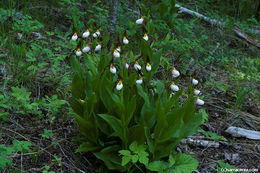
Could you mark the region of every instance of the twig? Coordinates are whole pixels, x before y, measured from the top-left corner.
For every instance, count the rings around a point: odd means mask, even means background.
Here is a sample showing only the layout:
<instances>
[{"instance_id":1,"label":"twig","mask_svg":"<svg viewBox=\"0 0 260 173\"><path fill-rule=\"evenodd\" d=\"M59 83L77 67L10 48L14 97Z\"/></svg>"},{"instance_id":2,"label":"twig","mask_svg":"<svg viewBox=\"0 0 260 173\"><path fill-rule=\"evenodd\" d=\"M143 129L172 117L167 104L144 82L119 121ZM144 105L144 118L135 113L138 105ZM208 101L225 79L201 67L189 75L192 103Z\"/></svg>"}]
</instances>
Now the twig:
<instances>
[{"instance_id":1,"label":"twig","mask_svg":"<svg viewBox=\"0 0 260 173\"><path fill-rule=\"evenodd\" d=\"M23 164L22 166L23 160L23 153L21 153L21 160L20 169L22 173L23 168Z\"/></svg>"},{"instance_id":2,"label":"twig","mask_svg":"<svg viewBox=\"0 0 260 173\"><path fill-rule=\"evenodd\" d=\"M58 145L60 149L63 154L74 167L75 168L80 172L82 173L86 173L85 172L77 167L76 166L69 158L65 153L59 143L58 144Z\"/></svg>"}]
</instances>

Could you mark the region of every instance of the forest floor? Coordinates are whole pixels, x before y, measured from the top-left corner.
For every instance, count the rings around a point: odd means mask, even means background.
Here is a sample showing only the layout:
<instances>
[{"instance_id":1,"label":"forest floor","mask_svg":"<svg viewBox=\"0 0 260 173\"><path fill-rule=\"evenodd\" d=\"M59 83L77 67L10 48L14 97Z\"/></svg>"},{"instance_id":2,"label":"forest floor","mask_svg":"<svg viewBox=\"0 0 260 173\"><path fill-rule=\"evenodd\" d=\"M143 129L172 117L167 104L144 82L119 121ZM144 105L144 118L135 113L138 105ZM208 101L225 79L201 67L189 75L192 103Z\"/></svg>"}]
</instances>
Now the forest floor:
<instances>
[{"instance_id":1,"label":"forest floor","mask_svg":"<svg viewBox=\"0 0 260 173\"><path fill-rule=\"evenodd\" d=\"M49 165L56 172L83 172L95 172L100 164L91 153L81 154L75 152L78 146L73 142L73 138L78 135L78 132L74 126L74 119L70 118L66 120L58 118L53 124L49 124L48 121L36 120L32 117L27 115L21 116L11 116L12 122L8 123L1 123L2 136L0 143L5 144L11 143L12 140L16 140L29 141L36 147L34 152L25 154L16 153L12 156L13 162L12 166L2 172L5 173L12 169L18 168L24 172L32 173L41 172L45 169L45 165ZM225 112L221 106L213 106L207 105L206 109L210 110L209 117L209 121L202 125L202 129L211 131L226 138L228 141L222 141L216 140L219 144L218 148L212 147L204 147L182 143L178 147L177 151L188 153L199 160L199 165L198 172L205 173L217 172L216 169L219 168L219 161L222 160L229 163L237 168L248 169L256 169L260 170L260 145L259 141L250 140L245 138L234 138L224 131L232 124L233 126L237 125L246 129L259 130L252 120L248 117L248 113L240 112ZM49 139L42 138L39 134L47 127L53 131L54 135ZM199 133L194 136L194 139L212 141ZM62 159L59 164L53 159L53 155L56 155ZM255 116L260 118L259 114ZM233 120L237 120L235 124Z\"/></svg>"},{"instance_id":2,"label":"forest floor","mask_svg":"<svg viewBox=\"0 0 260 173\"><path fill-rule=\"evenodd\" d=\"M45 170L45 166L49 165L53 171L58 172L74 173L81 172L96 172L100 163L91 153L81 154L75 152L78 146L73 140L74 137L78 136L78 132L75 127L75 123L73 118L58 118L52 123L48 121L40 120L30 115L10 116L11 122L7 123L0 122L0 128L3 133L0 139L0 143L5 144L10 144L13 140L30 141L35 148L32 153L23 154L19 153L12 154L13 164L1 172L5 173L17 169L22 170L22 172L31 173L41 172ZM213 132L225 138L227 141L219 140L214 140L200 133L193 135L191 139L198 140L203 140L216 142L220 145L216 147L205 147L195 144L188 144L183 142L178 146L177 151L188 153L199 160L199 165L198 172L205 173L217 172L217 168L222 168L218 165L221 160L237 168L246 169L256 169L260 170L260 141L243 138L235 138L224 131L231 125L247 129L256 130L260 130L259 124L260 114L260 109L258 105L251 106L248 112L237 111L233 110L226 111L228 101L231 105L234 100L228 96L213 89L207 91L208 97L218 95L214 104L207 104L204 106L209 116L208 121L201 126L203 130ZM52 129L53 135L49 139L39 136L45 128ZM55 155L62 159L60 161L53 159Z\"/></svg>"}]
</instances>

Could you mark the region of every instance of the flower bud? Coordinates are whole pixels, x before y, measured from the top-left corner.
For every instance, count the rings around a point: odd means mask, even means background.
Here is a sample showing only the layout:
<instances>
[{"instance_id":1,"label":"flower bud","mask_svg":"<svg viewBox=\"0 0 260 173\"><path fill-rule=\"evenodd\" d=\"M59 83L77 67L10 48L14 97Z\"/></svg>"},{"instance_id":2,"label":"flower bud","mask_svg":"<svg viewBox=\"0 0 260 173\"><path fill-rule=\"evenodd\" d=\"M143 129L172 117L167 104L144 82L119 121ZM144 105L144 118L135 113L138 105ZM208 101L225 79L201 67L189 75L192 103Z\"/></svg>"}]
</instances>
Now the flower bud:
<instances>
[{"instance_id":1,"label":"flower bud","mask_svg":"<svg viewBox=\"0 0 260 173\"><path fill-rule=\"evenodd\" d=\"M116 74L117 69L116 71L116 69L113 65L112 63L110 66L110 72L114 74Z\"/></svg>"},{"instance_id":2,"label":"flower bud","mask_svg":"<svg viewBox=\"0 0 260 173\"><path fill-rule=\"evenodd\" d=\"M200 90L194 89L194 95L196 95L196 96L200 94Z\"/></svg>"},{"instance_id":3,"label":"flower bud","mask_svg":"<svg viewBox=\"0 0 260 173\"><path fill-rule=\"evenodd\" d=\"M198 83L198 79L197 81L194 77L192 80L192 84L195 85L199 84Z\"/></svg>"},{"instance_id":4,"label":"flower bud","mask_svg":"<svg viewBox=\"0 0 260 173\"><path fill-rule=\"evenodd\" d=\"M85 100L79 99L78 101L82 104L86 103L85 102Z\"/></svg>"},{"instance_id":5,"label":"flower bud","mask_svg":"<svg viewBox=\"0 0 260 173\"><path fill-rule=\"evenodd\" d=\"M122 89L123 87L122 79L121 81L120 79L116 87L116 88L118 91Z\"/></svg>"},{"instance_id":6,"label":"flower bud","mask_svg":"<svg viewBox=\"0 0 260 173\"><path fill-rule=\"evenodd\" d=\"M180 74L181 73L177 70L175 69L177 68L173 68L172 73L173 78L175 78L179 76Z\"/></svg>"},{"instance_id":7,"label":"flower bud","mask_svg":"<svg viewBox=\"0 0 260 173\"><path fill-rule=\"evenodd\" d=\"M142 24L144 20L144 18L142 16L140 19L136 20L136 24Z\"/></svg>"},{"instance_id":8,"label":"flower bud","mask_svg":"<svg viewBox=\"0 0 260 173\"><path fill-rule=\"evenodd\" d=\"M127 63L125 63L125 68L128 69L129 68L129 64Z\"/></svg>"},{"instance_id":9,"label":"flower bud","mask_svg":"<svg viewBox=\"0 0 260 173\"><path fill-rule=\"evenodd\" d=\"M71 38L72 41L76 41L78 38L76 31Z\"/></svg>"},{"instance_id":10,"label":"flower bud","mask_svg":"<svg viewBox=\"0 0 260 173\"><path fill-rule=\"evenodd\" d=\"M175 84L173 81L170 86L171 90L175 91L175 92L179 91L179 87L176 85Z\"/></svg>"},{"instance_id":11,"label":"flower bud","mask_svg":"<svg viewBox=\"0 0 260 173\"><path fill-rule=\"evenodd\" d=\"M129 41L125 36L123 39L123 42L125 45L129 43Z\"/></svg>"},{"instance_id":12,"label":"flower bud","mask_svg":"<svg viewBox=\"0 0 260 173\"><path fill-rule=\"evenodd\" d=\"M143 82L143 78L141 76L139 80L136 80L136 84L142 84Z\"/></svg>"},{"instance_id":13,"label":"flower bud","mask_svg":"<svg viewBox=\"0 0 260 173\"><path fill-rule=\"evenodd\" d=\"M151 71L151 66L148 62L146 65L146 69L147 71Z\"/></svg>"},{"instance_id":14,"label":"flower bud","mask_svg":"<svg viewBox=\"0 0 260 173\"><path fill-rule=\"evenodd\" d=\"M148 36L146 32L143 37L144 40L148 41Z\"/></svg>"},{"instance_id":15,"label":"flower bud","mask_svg":"<svg viewBox=\"0 0 260 173\"><path fill-rule=\"evenodd\" d=\"M82 35L83 38L88 38L90 34L89 30L87 29Z\"/></svg>"},{"instance_id":16,"label":"flower bud","mask_svg":"<svg viewBox=\"0 0 260 173\"><path fill-rule=\"evenodd\" d=\"M76 56L81 56L82 54L81 50L80 49L79 47L76 51Z\"/></svg>"},{"instance_id":17,"label":"flower bud","mask_svg":"<svg viewBox=\"0 0 260 173\"><path fill-rule=\"evenodd\" d=\"M141 67L137 61L136 61L134 65L134 68L137 70L141 70Z\"/></svg>"},{"instance_id":18,"label":"flower bud","mask_svg":"<svg viewBox=\"0 0 260 173\"><path fill-rule=\"evenodd\" d=\"M90 51L90 47L88 45L86 46L82 49L83 52L86 53Z\"/></svg>"},{"instance_id":19,"label":"flower bud","mask_svg":"<svg viewBox=\"0 0 260 173\"><path fill-rule=\"evenodd\" d=\"M198 98L196 100L196 104L199 105L204 105L204 101Z\"/></svg>"}]
</instances>

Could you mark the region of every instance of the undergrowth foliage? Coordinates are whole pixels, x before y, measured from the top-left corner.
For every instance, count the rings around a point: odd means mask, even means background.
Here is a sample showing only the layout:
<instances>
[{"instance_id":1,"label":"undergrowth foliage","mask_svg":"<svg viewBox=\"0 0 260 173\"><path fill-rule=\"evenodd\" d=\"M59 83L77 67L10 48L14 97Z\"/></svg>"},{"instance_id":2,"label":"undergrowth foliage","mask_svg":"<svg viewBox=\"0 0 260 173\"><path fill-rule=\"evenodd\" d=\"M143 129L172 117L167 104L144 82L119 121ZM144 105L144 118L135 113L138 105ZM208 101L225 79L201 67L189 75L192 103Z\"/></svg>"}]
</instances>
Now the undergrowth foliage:
<instances>
[{"instance_id":1,"label":"undergrowth foliage","mask_svg":"<svg viewBox=\"0 0 260 173\"><path fill-rule=\"evenodd\" d=\"M175 152L175 149L182 139L195 133L202 122L201 114L195 114L195 102L201 106L205 102L193 96L201 93L196 90L193 91L192 85L198 85L198 80L193 79L189 86L186 95L183 89L179 89L178 84L180 73L173 67L160 74L164 80L157 80L155 77L159 69L163 51L160 49L154 50L149 31L146 30L145 24L149 20L148 17L143 16L132 25L137 31L131 40L125 31L119 38L119 42L108 49L109 34L102 33L102 28L95 28L95 26L87 27L80 29L85 31L80 34L77 27L73 27L70 44L73 49L70 59L73 72L72 91L73 100L71 106L83 137L76 140L81 143L76 152L92 152L98 159L102 160L108 169L123 172L132 172L136 171L143 172L149 172L153 171L162 172L191 172L197 169L198 162L190 156ZM140 50L132 49L133 47L141 49ZM100 168L100 172L105 171Z\"/></svg>"}]
</instances>

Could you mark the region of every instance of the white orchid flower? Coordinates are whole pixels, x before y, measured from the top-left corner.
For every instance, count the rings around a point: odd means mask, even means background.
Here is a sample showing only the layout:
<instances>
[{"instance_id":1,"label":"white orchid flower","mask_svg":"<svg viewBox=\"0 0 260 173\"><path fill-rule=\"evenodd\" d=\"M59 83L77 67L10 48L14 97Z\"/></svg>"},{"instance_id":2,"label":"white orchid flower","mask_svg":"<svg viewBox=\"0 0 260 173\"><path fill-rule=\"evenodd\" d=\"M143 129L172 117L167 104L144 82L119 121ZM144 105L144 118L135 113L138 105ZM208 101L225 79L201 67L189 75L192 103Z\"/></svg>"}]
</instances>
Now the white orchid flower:
<instances>
[{"instance_id":1,"label":"white orchid flower","mask_svg":"<svg viewBox=\"0 0 260 173\"><path fill-rule=\"evenodd\" d=\"M126 46L129 42L129 40L125 37L123 37L123 42Z\"/></svg>"},{"instance_id":2,"label":"white orchid flower","mask_svg":"<svg viewBox=\"0 0 260 173\"><path fill-rule=\"evenodd\" d=\"M76 31L71 38L72 41L76 41L78 38Z\"/></svg>"},{"instance_id":3,"label":"white orchid flower","mask_svg":"<svg viewBox=\"0 0 260 173\"><path fill-rule=\"evenodd\" d=\"M88 45L86 46L82 49L83 52L86 53L90 51L90 47Z\"/></svg>"},{"instance_id":4,"label":"white orchid flower","mask_svg":"<svg viewBox=\"0 0 260 173\"><path fill-rule=\"evenodd\" d=\"M119 58L120 57L120 53L115 49L113 55L115 58Z\"/></svg>"},{"instance_id":5,"label":"white orchid flower","mask_svg":"<svg viewBox=\"0 0 260 173\"><path fill-rule=\"evenodd\" d=\"M89 30L87 29L82 35L83 38L88 38L90 34Z\"/></svg>"},{"instance_id":6,"label":"white orchid flower","mask_svg":"<svg viewBox=\"0 0 260 173\"><path fill-rule=\"evenodd\" d=\"M122 80L119 80L118 84L117 84L116 88L119 92L123 87L123 85Z\"/></svg>"},{"instance_id":7,"label":"white orchid flower","mask_svg":"<svg viewBox=\"0 0 260 173\"><path fill-rule=\"evenodd\" d=\"M152 68L150 64L148 62L146 65L146 69L147 71L151 71L151 67Z\"/></svg>"},{"instance_id":8,"label":"white orchid flower","mask_svg":"<svg viewBox=\"0 0 260 173\"><path fill-rule=\"evenodd\" d=\"M137 61L136 61L134 65L134 68L137 70L141 70L141 67Z\"/></svg>"},{"instance_id":9,"label":"white orchid flower","mask_svg":"<svg viewBox=\"0 0 260 173\"><path fill-rule=\"evenodd\" d=\"M100 51L101 49L101 45L99 44L95 47L95 51Z\"/></svg>"},{"instance_id":10,"label":"white orchid flower","mask_svg":"<svg viewBox=\"0 0 260 173\"><path fill-rule=\"evenodd\" d=\"M149 37L148 39L148 34L146 32L143 37L144 40L148 41Z\"/></svg>"},{"instance_id":11,"label":"white orchid flower","mask_svg":"<svg viewBox=\"0 0 260 173\"><path fill-rule=\"evenodd\" d=\"M112 63L110 66L110 72L114 74L116 74L117 70L116 69L113 65Z\"/></svg>"},{"instance_id":12,"label":"white orchid flower","mask_svg":"<svg viewBox=\"0 0 260 173\"><path fill-rule=\"evenodd\" d=\"M175 69L177 68L173 68L172 73L173 78L175 78L179 76L180 74L181 73L177 70Z\"/></svg>"},{"instance_id":13,"label":"white orchid flower","mask_svg":"<svg viewBox=\"0 0 260 173\"><path fill-rule=\"evenodd\" d=\"M200 94L200 90L194 89L194 95L196 95L196 96Z\"/></svg>"},{"instance_id":14,"label":"white orchid flower","mask_svg":"<svg viewBox=\"0 0 260 173\"><path fill-rule=\"evenodd\" d=\"M76 56L81 56L82 54L82 52L80 48L77 48L76 52Z\"/></svg>"},{"instance_id":15,"label":"white orchid flower","mask_svg":"<svg viewBox=\"0 0 260 173\"><path fill-rule=\"evenodd\" d=\"M194 77L192 80L192 84L195 85L199 84L198 83L198 79L197 81Z\"/></svg>"},{"instance_id":16,"label":"white orchid flower","mask_svg":"<svg viewBox=\"0 0 260 173\"><path fill-rule=\"evenodd\" d=\"M196 104L199 105L204 105L204 101L198 98L196 100Z\"/></svg>"},{"instance_id":17,"label":"white orchid flower","mask_svg":"<svg viewBox=\"0 0 260 173\"><path fill-rule=\"evenodd\" d=\"M136 84L142 84L143 82L143 78L141 76L140 79L136 80Z\"/></svg>"},{"instance_id":18,"label":"white orchid flower","mask_svg":"<svg viewBox=\"0 0 260 173\"><path fill-rule=\"evenodd\" d=\"M142 16L140 19L136 20L136 24L142 24L144 20L144 18Z\"/></svg>"},{"instance_id":19,"label":"white orchid flower","mask_svg":"<svg viewBox=\"0 0 260 173\"><path fill-rule=\"evenodd\" d=\"M175 84L173 81L170 86L171 90L176 92L179 91L179 87L176 85Z\"/></svg>"}]
</instances>

